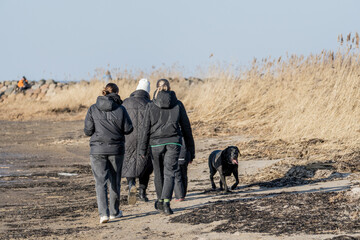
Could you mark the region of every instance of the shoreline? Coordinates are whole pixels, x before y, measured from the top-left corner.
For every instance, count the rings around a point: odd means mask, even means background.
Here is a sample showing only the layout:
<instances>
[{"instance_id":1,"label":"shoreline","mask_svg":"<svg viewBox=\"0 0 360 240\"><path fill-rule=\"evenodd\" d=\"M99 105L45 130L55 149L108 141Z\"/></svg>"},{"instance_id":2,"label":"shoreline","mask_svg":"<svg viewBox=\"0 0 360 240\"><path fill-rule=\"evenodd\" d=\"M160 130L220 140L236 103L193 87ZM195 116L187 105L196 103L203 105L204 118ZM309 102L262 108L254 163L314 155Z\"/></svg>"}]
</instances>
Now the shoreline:
<instances>
[{"instance_id":1,"label":"shoreline","mask_svg":"<svg viewBox=\"0 0 360 240\"><path fill-rule=\"evenodd\" d=\"M311 204L320 209L330 203L327 199L336 197L343 201L348 201L345 194L358 185L356 173L337 178L325 178L320 181L302 181L294 182L286 180L286 175L281 175L280 185L269 185L272 181L266 180L266 175L261 174L281 168L290 169L286 162L300 161L283 156L281 152L284 147L282 142L271 143L244 136L220 136L195 138L197 149L197 157L189 167L189 191L185 202L171 202L175 214L168 217L158 213L154 208L155 194L152 174L148 191L149 203L138 202L134 205L127 205L127 195L125 179L122 180L121 203L120 207L124 213L124 217L101 226L98 222L95 187L90 165L88 139L82 135L82 121L32 121L25 122L1 122L2 126L0 133L4 137L0 143L0 162L1 166L13 165L14 176L0 177L0 188L2 192L0 218L1 218L0 239L46 239L50 238L63 239L97 239L101 238L116 239L227 239L252 238L269 239L326 239L343 235L359 236L360 232L352 232L345 229L352 229L347 220L339 225L340 231L332 230L325 234L323 230L315 234L307 234L301 230L278 235L270 232L259 232L255 229L251 230L251 226L255 226L259 220L253 210L265 204L274 210L270 212L280 220L283 209L272 205L278 201L286 201L288 205L303 206L298 204L308 197L325 201L323 205L317 200ZM221 149L229 145L238 145L242 154L239 164L240 184L231 194L225 194L219 191L212 191L208 175L207 156L213 149ZM217 232L231 217L209 223L200 223L205 219L196 213L203 208L213 208L220 202L224 203L215 208L224 208L221 212L228 211L225 206L234 201L242 208L247 209L248 204L252 203L248 217L241 215L246 213L243 209L237 216L250 223L247 231ZM328 213L334 217L344 212L337 212L335 208L330 208ZM187 223L186 218L190 213L192 221L201 221L195 225ZM331 152L333 145L324 145L324 152ZM288 145L285 149L293 149L296 153L298 146ZM323 145L312 145L311 153L318 149ZM254 181L256 176L263 177L263 181ZM180 223L173 222L177 218L182 219ZM267 183L269 187L264 187L261 183ZM302 169L296 168L299 175ZM271 155L265 151L274 151ZM318 222L319 226L324 226L322 222ZM348 206L354 206L349 201ZM234 179L228 178L229 183ZM287 224L285 219L280 221Z\"/></svg>"}]
</instances>

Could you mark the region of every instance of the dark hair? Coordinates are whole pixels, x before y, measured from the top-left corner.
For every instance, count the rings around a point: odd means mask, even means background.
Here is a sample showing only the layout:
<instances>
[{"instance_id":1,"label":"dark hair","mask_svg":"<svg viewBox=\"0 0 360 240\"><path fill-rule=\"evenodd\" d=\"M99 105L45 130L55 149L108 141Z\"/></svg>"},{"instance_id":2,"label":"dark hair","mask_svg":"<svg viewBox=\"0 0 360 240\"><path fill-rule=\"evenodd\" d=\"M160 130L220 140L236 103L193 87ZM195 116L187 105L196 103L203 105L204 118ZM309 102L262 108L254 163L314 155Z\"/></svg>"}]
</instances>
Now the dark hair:
<instances>
[{"instance_id":1,"label":"dark hair","mask_svg":"<svg viewBox=\"0 0 360 240\"><path fill-rule=\"evenodd\" d=\"M22 77L24 78L22 79L27 80L25 76Z\"/></svg>"},{"instance_id":2,"label":"dark hair","mask_svg":"<svg viewBox=\"0 0 360 240\"><path fill-rule=\"evenodd\" d=\"M156 98L158 93L161 91L169 91L171 90L169 81L166 79L161 79L157 81L156 86L157 88L155 94L155 98Z\"/></svg>"},{"instance_id":3,"label":"dark hair","mask_svg":"<svg viewBox=\"0 0 360 240\"><path fill-rule=\"evenodd\" d=\"M105 87L103 91L102 92L103 95L105 96L111 93L115 93L118 94L119 90L118 86L116 84L112 83L108 83Z\"/></svg>"}]
</instances>

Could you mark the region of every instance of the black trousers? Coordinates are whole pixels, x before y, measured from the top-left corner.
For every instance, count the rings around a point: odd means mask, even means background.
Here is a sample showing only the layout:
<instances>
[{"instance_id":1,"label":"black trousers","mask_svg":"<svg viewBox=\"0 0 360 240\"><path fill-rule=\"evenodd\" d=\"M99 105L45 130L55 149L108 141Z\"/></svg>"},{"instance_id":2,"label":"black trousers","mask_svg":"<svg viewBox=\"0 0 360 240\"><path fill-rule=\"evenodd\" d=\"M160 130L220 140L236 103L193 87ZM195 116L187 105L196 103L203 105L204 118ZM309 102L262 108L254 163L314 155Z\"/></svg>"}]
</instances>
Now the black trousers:
<instances>
[{"instance_id":1,"label":"black trousers","mask_svg":"<svg viewBox=\"0 0 360 240\"><path fill-rule=\"evenodd\" d=\"M153 167L152 164L148 164L148 165L145 169L143 173L138 177L139 179L139 188L145 190L147 189L150 177L153 171ZM127 182L130 188L132 187L130 186L135 186L136 182L136 178L134 177L127 177Z\"/></svg>"},{"instance_id":2,"label":"black trousers","mask_svg":"<svg viewBox=\"0 0 360 240\"><path fill-rule=\"evenodd\" d=\"M178 160L181 148L181 146L173 144L168 144L170 145L166 145L154 147L151 148L152 157L154 172L154 180L156 193L158 199L171 199L173 194L175 177L179 170L178 165Z\"/></svg>"}]
</instances>

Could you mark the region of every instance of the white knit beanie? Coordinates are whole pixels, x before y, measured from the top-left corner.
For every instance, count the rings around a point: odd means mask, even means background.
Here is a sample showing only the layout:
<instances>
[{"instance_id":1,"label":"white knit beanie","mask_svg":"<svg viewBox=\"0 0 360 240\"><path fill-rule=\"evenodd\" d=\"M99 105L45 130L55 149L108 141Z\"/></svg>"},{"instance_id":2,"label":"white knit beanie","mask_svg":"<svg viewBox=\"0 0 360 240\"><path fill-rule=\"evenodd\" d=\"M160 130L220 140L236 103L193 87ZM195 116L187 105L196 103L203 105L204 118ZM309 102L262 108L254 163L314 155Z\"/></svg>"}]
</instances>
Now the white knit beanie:
<instances>
[{"instance_id":1,"label":"white knit beanie","mask_svg":"<svg viewBox=\"0 0 360 240\"><path fill-rule=\"evenodd\" d=\"M137 86L136 90L144 90L149 93L150 93L150 83L147 79L143 78L144 79L140 79L139 82L138 86Z\"/></svg>"}]
</instances>

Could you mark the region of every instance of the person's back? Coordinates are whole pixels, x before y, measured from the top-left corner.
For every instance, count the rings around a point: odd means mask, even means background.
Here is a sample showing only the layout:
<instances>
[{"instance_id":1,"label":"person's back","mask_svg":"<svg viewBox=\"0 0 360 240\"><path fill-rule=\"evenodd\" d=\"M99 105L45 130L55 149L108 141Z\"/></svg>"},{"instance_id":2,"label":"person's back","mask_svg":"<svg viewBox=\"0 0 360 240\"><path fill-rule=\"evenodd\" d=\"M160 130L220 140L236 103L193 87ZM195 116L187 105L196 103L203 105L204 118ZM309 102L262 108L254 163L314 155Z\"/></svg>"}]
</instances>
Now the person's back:
<instances>
[{"instance_id":1,"label":"person's back","mask_svg":"<svg viewBox=\"0 0 360 240\"><path fill-rule=\"evenodd\" d=\"M131 121L125 109L121 104L122 102L118 94L119 90L115 83L108 83L103 91L103 96L98 97L96 103L89 108L85 120L84 132L87 136L91 136L90 141L90 159L92 171L95 179L95 185L97 197L97 202L100 219L100 223L106 223L111 219L115 219L122 216L122 212L119 208L120 198L120 186L121 172L124 155L124 150L125 134L129 134L133 129ZM110 183L109 192L109 202L107 194L108 191L107 186L108 182Z\"/></svg>"},{"instance_id":2,"label":"person's back","mask_svg":"<svg viewBox=\"0 0 360 240\"><path fill-rule=\"evenodd\" d=\"M96 103L91 106L85 122L85 133L89 136L91 136L90 142L91 148L91 154L123 154L125 149L124 142L125 144L125 134L129 134L133 130L131 122L127 121L123 122L123 119L128 120L128 113L121 104L122 102L120 98L117 94L111 93L105 96L99 96ZM96 130L96 134L92 134L95 128Z\"/></svg>"},{"instance_id":3,"label":"person's back","mask_svg":"<svg viewBox=\"0 0 360 240\"><path fill-rule=\"evenodd\" d=\"M124 100L123 105L127 111L129 115L133 125L134 129L132 133L126 136L126 152L125 158L134 158L138 156L133 155L132 152L137 152L139 134L140 134L139 128L143 123L145 112L146 106L150 101L150 96L146 91L142 90L137 90L131 94L130 97ZM122 175L125 176L127 175Z\"/></svg>"},{"instance_id":4,"label":"person's back","mask_svg":"<svg viewBox=\"0 0 360 240\"><path fill-rule=\"evenodd\" d=\"M144 201L148 201L146 194L146 190L148 185L150 175L152 172L152 167L150 155L149 155L144 159L140 158L138 150L139 145L138 142L140 138L141 130L143 124L146 107L150 101L150 97L149 93L150 89L150 82L146 79L141 79L137 87L137 90L132 93L129 97L124 100L123 105L126 109L132 121L134 129L133 132L125 137L125 155L122 172L122 176L127 178L128 183L129 187L129 200L130 198L130 191L133 186L135 186L135 178L139 178L139 198ZM130 201L134 203L137 199Z\"/></svg>"},{"instance_id":5,"label":"person's back","mask_svg":"<svg viewBox=\"0 0 360 240\"><path fill-rule=\"evenodd\" d=\"M152 124L151 128L150 145L157 145L167 143L178 143L180 146L182 141L181 138L184 133L185 141L189 140L189 144L190 148L193 147L193 141L191 141L192 137L190 124L186 114L185 114L185 109L183 105L177 98L175 92L171 91L160 91L157 96L149 106L150 117ZM179 125L183 125L181 129Z\"/></svg>"},{"instance_id":6,"label":"person's back","mask_svg":"<svg viewBox=\"0 0 360 240\"><path fill-rule=\"evenodd\" d=\"M158 200L155 203L155 208L163 212L167 215L174 213L170 207L170 201L173 193L175 176L178 171L178 160L182 143L182 137L184 137L185 143L191 155L192 160L195 156L195 150L194 141L190 124L186 111L183 105L177 98L175 92L171 91L169 81L165 79L160 79L157 83L157 89L154 95L153 101L147 105L145 116L143 132L140 143L140 153L143 157L147 150L150 144L155 177L155 187Z\"/></svg>"}]
</instances>

